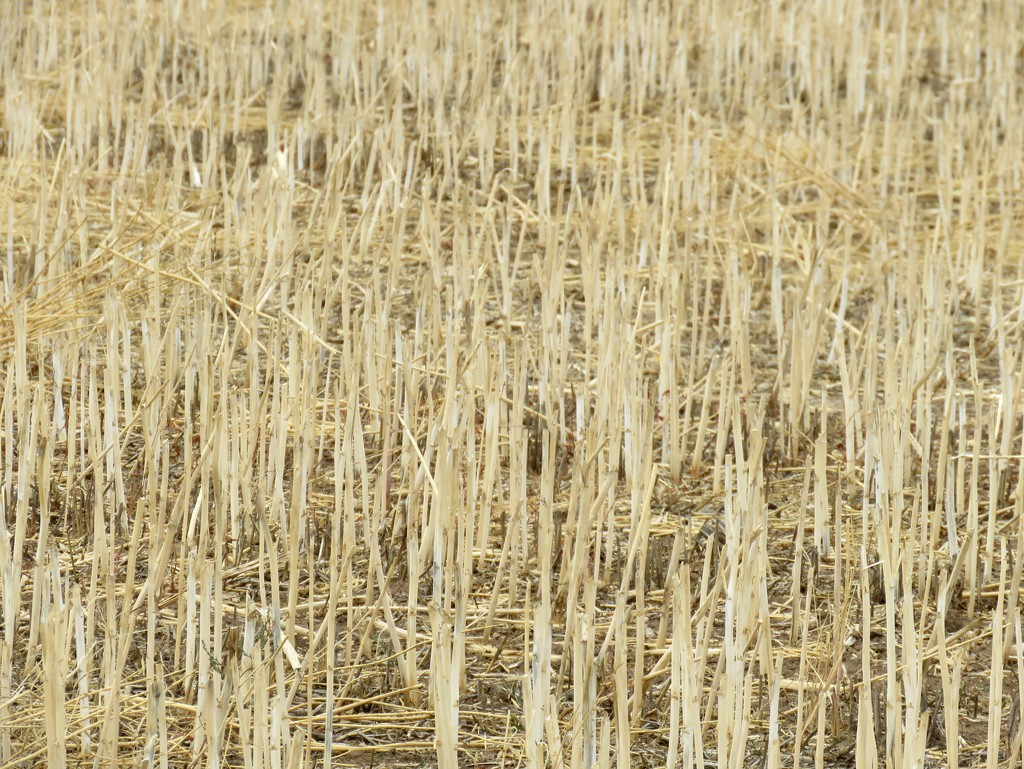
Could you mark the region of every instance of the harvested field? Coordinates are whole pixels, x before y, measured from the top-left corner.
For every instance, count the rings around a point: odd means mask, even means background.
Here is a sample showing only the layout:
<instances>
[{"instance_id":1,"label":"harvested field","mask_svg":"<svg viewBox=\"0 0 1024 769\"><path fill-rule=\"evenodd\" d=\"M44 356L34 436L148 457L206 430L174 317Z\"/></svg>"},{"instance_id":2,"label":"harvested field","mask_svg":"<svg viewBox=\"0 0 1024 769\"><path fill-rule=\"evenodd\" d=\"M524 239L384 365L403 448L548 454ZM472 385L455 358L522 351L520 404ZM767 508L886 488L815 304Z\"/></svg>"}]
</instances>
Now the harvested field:
<instances>
[{"instance_id":1,"label":"harvested field","mask_svg":"<svg viewBox=\"0 0 1024 769\"><path fill-rule=\"evenodd\" d=\"M1005 767L1022 765L1024 450L1024 8L1020 2L626 0L265 0L4 0L0 31L0 767L488 768Z\"/></svg>"}]
</instances>

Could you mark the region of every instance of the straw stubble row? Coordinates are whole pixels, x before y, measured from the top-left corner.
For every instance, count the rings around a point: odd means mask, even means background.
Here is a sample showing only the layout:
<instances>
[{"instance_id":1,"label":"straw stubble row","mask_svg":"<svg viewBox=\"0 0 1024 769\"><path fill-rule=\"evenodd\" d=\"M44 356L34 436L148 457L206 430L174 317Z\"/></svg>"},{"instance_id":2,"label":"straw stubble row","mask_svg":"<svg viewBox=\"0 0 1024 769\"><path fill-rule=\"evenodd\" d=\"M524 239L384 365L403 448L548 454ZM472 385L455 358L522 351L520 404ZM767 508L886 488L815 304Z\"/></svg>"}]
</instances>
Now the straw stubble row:
<instances>
[{"instance_id":1,"label":"straw stubble row","mask_svg":"<svg viewBox=\"0 0 1024 769\"><path fill-rule=\"evenodd\" d=\"M822 3L459 3L360 4L86 3L65 8L23 1L0 20L4 255L1 322L0 765L339 766L376 762L583 767L1002 765L1021 759L1020 706L1021 342L1019 21L1010 7L841 1Z\"/></svg>"}]
</instances>

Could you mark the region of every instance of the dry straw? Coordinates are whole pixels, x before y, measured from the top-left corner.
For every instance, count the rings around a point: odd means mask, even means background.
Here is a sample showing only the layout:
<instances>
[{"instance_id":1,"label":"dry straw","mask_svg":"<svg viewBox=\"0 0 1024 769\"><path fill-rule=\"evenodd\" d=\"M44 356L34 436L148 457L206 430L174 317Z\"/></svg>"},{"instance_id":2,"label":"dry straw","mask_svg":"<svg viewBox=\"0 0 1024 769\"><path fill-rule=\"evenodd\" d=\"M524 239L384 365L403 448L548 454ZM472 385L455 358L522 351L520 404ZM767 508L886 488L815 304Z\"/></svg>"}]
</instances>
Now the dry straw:
<instances>
[{"instance_id":1,"label":"dry straw","mask_svg":"<svg viewBox=\"0 0 1024 769\"><path fill-rule=\"evenodd\" d=\"M150 2L7 0L0 24L0 767L526 766L530 769L1014 766L1021 762L1024 656L1021 645L1024 263L1018 213L1024 199L1023 26L1017 3L661 1L540 2Z\"/></svg>"}]
</instances>

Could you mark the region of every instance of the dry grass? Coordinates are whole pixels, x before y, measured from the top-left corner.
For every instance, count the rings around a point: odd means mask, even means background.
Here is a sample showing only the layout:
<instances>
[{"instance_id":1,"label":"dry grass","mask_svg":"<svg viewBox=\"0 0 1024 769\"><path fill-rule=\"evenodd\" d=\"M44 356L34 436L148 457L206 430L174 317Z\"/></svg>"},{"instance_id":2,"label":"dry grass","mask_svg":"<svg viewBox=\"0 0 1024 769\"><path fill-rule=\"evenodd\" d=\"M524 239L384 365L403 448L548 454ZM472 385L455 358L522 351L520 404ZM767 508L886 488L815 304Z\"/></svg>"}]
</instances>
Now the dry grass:
<instances>
[{"instance_id":1,"label":"dry grass","mask_svg":"<svg viewBox=\"0 0 1024 769\"><path fill-rule=\"evenodd\" d=\"M1010 766L1021 764L1022 591L1024 311L1024 12L1019 3L699 0L520 2L478 0L63 2L5 0L0 30L0 766L272 767L353 766L609 767Z\"/></svg>"}]
</instances>

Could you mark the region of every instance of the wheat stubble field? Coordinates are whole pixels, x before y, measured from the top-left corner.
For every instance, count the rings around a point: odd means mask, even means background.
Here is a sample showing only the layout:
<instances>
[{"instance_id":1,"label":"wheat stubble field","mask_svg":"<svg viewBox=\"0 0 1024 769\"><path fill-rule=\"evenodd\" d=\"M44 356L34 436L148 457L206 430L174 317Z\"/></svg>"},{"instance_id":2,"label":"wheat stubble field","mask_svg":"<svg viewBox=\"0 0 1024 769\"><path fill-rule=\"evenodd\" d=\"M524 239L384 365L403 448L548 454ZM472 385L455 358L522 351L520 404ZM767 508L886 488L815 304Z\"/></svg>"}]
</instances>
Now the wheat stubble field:
<instances>
[{"instance_id":1,"label":"wheat stubble field","mask_svg":"<svg viewBox=\"0 0 1024 769\"><path fill-rule=\"evenodd\" d=\"M489 0L57 2L6 0L0 25L0 767L524 767L1020 767L1021 749L1024 315L1024 7L1020 2Z\"/></svg>"}]
</instances>

